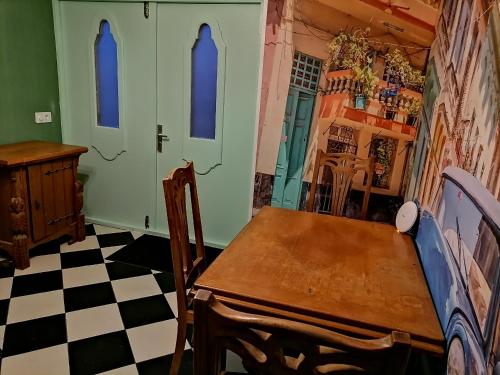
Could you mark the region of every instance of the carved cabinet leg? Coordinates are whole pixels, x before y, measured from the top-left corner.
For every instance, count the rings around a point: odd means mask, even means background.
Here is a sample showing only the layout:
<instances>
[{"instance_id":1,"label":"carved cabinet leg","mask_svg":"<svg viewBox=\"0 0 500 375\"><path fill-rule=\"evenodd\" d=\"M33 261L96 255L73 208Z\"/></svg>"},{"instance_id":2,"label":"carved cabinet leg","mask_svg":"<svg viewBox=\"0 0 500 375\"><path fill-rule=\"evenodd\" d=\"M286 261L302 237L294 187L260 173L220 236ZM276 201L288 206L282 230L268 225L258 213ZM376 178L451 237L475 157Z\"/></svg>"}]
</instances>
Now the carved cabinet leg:
<instances>
[{"instance_id":1,"label":"carved cabinet leg","mask_svg":"<svg viewBox=\"0 0 500 375\"><path fill-rule=\"evenodd\" d=\"M13 238L12 236L14 260L16 268L24 269L30 266L29 255L27 229L28 230L24 199L17 197L13 197L11 200L9 210L10 210Z\"/></svg>"}]
</instances>

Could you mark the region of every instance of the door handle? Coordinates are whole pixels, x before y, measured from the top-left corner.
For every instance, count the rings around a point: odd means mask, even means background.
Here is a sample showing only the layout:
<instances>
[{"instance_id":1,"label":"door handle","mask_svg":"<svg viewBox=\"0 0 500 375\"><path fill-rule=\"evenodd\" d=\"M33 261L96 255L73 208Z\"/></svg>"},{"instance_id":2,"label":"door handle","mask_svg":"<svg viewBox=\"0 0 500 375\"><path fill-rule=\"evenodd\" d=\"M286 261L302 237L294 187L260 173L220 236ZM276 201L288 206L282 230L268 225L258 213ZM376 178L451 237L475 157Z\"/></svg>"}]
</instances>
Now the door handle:
<instances>
[{"instance_id":1,"label":"door handle","mask_svg":"<svg viewBox=\"0 0 500 375\"><path fill-rule=\"evenodd\" d=\"M157 152L161 153L163 149L163 141L169 141L169 139L168 135L162 133L163 129L163 125L158 124L157 127Z\"/></svg>"}]
</instances>

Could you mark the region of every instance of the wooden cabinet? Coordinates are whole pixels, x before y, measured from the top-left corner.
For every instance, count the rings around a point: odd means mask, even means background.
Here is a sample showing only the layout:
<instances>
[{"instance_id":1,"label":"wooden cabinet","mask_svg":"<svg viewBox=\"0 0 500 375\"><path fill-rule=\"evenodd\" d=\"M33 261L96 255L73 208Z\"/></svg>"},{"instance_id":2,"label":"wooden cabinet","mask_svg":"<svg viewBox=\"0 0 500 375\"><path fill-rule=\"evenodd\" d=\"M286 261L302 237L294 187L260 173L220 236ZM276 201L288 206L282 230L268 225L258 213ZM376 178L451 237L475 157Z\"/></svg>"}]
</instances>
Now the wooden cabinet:
<instances>
[{"instance_id":1,"label":"wooden cabinet","mask_svg":"<svg viewBox=\"0 0 500 375\"><path fill-rule=\"evenodd\" d=\"M6 251L13 257L16 268L24 269L29 266L29 250L37 245L57 238L63 235L70 235L73 241L80 241L85 238L84 217L81 213L83 202L83 187L76 177L79 156L89 150L85 147L74 146L38 141L0 146L0 248Z\"/></svg>"}]
</instances>

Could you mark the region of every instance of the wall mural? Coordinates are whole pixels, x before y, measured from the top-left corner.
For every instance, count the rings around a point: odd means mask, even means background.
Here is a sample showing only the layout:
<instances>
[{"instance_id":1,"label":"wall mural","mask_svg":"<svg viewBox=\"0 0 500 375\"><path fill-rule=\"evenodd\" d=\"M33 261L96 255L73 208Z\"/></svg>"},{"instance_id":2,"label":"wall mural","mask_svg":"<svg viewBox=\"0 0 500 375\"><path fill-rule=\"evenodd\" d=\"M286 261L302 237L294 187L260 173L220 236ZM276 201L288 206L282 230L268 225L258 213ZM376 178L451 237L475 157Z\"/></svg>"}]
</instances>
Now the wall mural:
<instances>
[{"instance_id":1,"label":"wall mural","mask_svg":"<svg viewBox=\"0 0 500 375\"><path fill-rule=\"evenodd\" d=\"M497 213L500 199L500 132L499 127L500 85L500 4L496 1L463 0L459 1L445 1L436 24L436 37L430 53L427 74L427 89L424 93L424 108L417 143L413 151L407 198L417 198L428 212L424 220L429 226L433 215L443 239L438 253L447 259L429 258L436 244L430 244L428 238L420 237L419 248L431 291L437 307L449 347L448 368L457 373L496 374L500 372L500 325L499 321L500 285L500 218ZM458 368L457 363L463 364L463 368ZM463 356L464 362L456 361Z\"/></svg>"},{"instance_id":2,"label":"wall mural","mask_svg":"<svg viewBox=\"0 0 500 375\"><path fill-rule=\"evenodd\" d=\"M398 208L404 200L417 199L423 211L416 243L448 344L448 370L458 374L500 373L500 327L498 320L500 281L500 216L486 215L479 196L486 197L490 207L498 210L500 191L500 6L498 1L478 0L414 1L403 19L374 12L372 18L365 18L352 9L348 16L346 7L340 2L326 6L309 1L270 0L268 5L259 124L254 199L254 215L264 204L303 210L308 197L317 151L350 153L360 158L374 158L373 176L367 219L392 222ZM360 187L363 181L355 176L343 215L358 218L363 197ZM314 98L310 120L297 125L296 116L300 95ZM302 84L307 63L314 68L319 60L322 69L316 89L304 88ZM328 202L330 174L319 172L319 202ZM304 149L294 136L295 130L307 145ZM294 165L293 174L287 173L289 162ZM459 184L470 179L467 187Z\"/></svg>"},{"instance_id":3,"label":"wall mural","mask_svg":"<svg viewBox=\"0 0 500 375\"><path fill-rule=\"evenodd\" d=\"M438 21L436 38L430 54L427 76L432 82L428 82L429 86L439 86L438 94L425 104L425 120L419 131L427 134L428 141L423 151L414 153L412 184L418 187L409 194L419 198L423 205L435 210L436 198L440 191L436 178L445 167L450 165L459 167L474 175L490 192L496 199L500 201L500 188L499 167L500 163L499 130L498 124L500 119L499 46L500 19L498 2L493 2L485 10L483 1L447 1L442 10Z\"/></svg>"},{"instance_id":4,"label":"wall mural","mask_svg":"<svg viewBox=\"0 0 500 375\"><path fill-rule=\"evenodd\" d=\"M408 40L402 48L388 33L381 37L374 36L381 32L366 21L353 22L345 13L334 11L335 27L327 33L321 24L326 9L305 9L303 2L273 1L269 3L265 45L254 201L254 212L258 211L265 204L296 209L305 208L317 151L350 153L359 158L374 158L372 197L368 216L374 220L391 221L404 195L407 182L406 173L410 160L411 148L415 141L419 123L418 114L421 108L424 77L422 70L430 49ZM355 176L345 211L355 214L362 198L362 176ZM301 21L306 16L312 26Z\"/></svg>"},{"instance_id":5,"label":"wall mural","mask_svg":"<svg viewBox=\"0 0 500 375\"><path fill-rule=\"evenodd\" d=\"M394 212L380 213L391 204L396 208L405 199L418 198L425 207L431 208L438 195L440 171L448 165L460 166L474 175L500 200L500 151L498 131L498 68L494 60L498 58L498 33L497 8L478 0L435 1L427 18L436 20L426 45L403 33L397 41L386 31L381 37L376 26L366 20L352 20L335 8L335 26L324 27L325 8L314 9L311 5L276 0L269 3L265 43L254 211L271 202L277 177L281 189L297 179L297 175L283 177L280 173L286 163L299 161L302 166L300 173L303 182L296 200L286 203L296 208L304 207L317 149L355 153L360 158L375 157L371 215L373 219L392 221ZM307 146L304 151L294 137L296 107L291 99L292 90L314 96L313 110L310 120L300 127L301 136L305 135ZM342 146L332 133L332 125L340 129L352 129L355 139L354 145ZM317 77L317 68L321 68L321 75ZM306 15L309 25L302 20Z\"/></svg>"}]
</instances>

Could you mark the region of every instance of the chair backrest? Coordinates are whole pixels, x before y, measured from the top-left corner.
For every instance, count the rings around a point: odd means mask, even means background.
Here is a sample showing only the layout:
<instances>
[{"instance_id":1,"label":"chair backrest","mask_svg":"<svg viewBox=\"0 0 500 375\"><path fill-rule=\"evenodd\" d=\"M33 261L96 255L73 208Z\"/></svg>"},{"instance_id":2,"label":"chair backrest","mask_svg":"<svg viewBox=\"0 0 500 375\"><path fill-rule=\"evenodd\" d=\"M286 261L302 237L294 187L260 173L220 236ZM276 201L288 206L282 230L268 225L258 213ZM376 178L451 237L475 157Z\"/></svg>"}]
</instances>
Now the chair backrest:
<instances>
[{"instance_id":1,"label":"chair backrest","mask_svg":"<svg viewBox=\"0 0 500 375\"><path fill-rule=\"evenodd\" d=\"M331 214L337 216L342 216L347 196L352 184L352 180L355 174L361 171L365 173L363 188L364 195L361 210L361 218L365 220L367 211L369 198L373 175L373 158L364 159L348 153L326 153L322 150L318 150L315 163L309 196L307 203L306 210L312 212L314 209L319 173L321 167L327 168L331 171L332 179L331 202Z\"/></svg>"},{"instance_id":2,"label":"chair backrest","mask_svg":"<svg viewBox=\"0 0 500 375\"><path fill-rule=\"evenodd\" d=\"M188 301L186 293L186 289L191 288L195 280L206 268L205 252L203 238L199 205L193 163L189 162L185 167L174 169L163 181L165 199L170 237L170 241L177 296L179 316L187 311L188 307ZM194 260L190 248L188 218L186 206L186 185L189 185L189 189L191 200L192 215L196 245L196 255Z\"/></svg>"},{"instance_id":3,"label":"chair backrest","mask_svg":"<svg viewBox=\"0 0 500 375\"><path fill-rule=\"evenodd\" d=\"M378 339L358 339L315 326L294 321L240 312L227 307L216 300L212 293L206 290L198 290L194 300L194 344L196 349L194 353L194 375L219 375L221 371L220 357L223 350L229 350L241 357L244 366L249 372L262 375L329 374L389 374L396 375L405 373L411 348L410 335L406 333L395 332Z\"/></svg>"}]
</instances>

